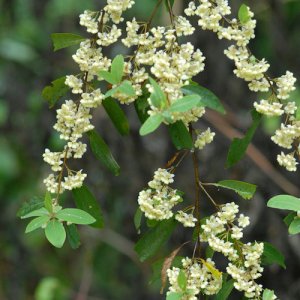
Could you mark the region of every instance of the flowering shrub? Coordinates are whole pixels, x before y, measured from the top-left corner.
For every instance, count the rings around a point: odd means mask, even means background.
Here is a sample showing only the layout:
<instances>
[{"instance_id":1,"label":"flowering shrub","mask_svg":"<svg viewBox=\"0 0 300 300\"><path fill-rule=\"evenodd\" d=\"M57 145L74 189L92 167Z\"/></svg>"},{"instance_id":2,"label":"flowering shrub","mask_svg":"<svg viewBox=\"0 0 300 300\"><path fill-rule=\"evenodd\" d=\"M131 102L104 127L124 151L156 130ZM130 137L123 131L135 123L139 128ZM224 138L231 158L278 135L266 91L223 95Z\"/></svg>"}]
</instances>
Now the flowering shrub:
<instances>
[{"instance_id":1,"label":"flowering shrub","mask_svg":"<svg viewBox=\"0 0 300 300\"><path fill-rule=\"evenodd\" d=\"M206 109L212 109L224 115L225 110L218 98L214 93L191 80L205 69L205 55L190 42L183 42L196 31L189 21L191 17L196 18L201 29L214 31L218 38L229 40L231 45L223 52L235 65L234 74L247 82L251 91L264 93L263 99L254 103L253 124L246 138L233 142L229 152L227 165L234 165L244 154L262 115L271 116L282 116L283 122L271 138L277 145L290 151L286 153L282 151L277 157L278 163L289 171L296 171L300 152L300 114L296 103L288 98L297 80L290 71L274 79L268 72L270 65L265 59L257 59L247 47L254 36L256 21L250 8L242 4L235 19L227 0L202 0L189 2L182 16L176 16L172 9L174 0L158 0L150 18L146 23L135 18L126 21L126 33L118 25L124 21L122 13L134 6L134 1L107 0L107 5L99 11L86 11L80 15L80 23L90 35L86 38L75 34L63 33L53 33L52 38L55 50L79 44L79 48L72 57L79 69L79 74L68 75L53 81L51 86L44 88L43 95L53 107L57 102L69 92L71 96L57 110L54 128L65 143L62 151L56 152L46 149L43 155L44 161L50 165L51 172L44 182L47 190L44 202L25 203L20 212L22 218L35 217L27 226L26 233L41 228L45 229L46 238L56 247L62 247L67 235L72 236L71 246L76 248L80 242L75 223L103 228L103 219L99 205L83 181L87 176L84 170L72 170L69 161L82 158L88 148L82 138L87 135L92 153L110 170L118 176L120 168L102 137L96 132L92 123L92 111L103 106L121 135L128 134L128 122L119 104L134 105L142 124L140 131L141 136L149 134L163 124L168 126L173 144L178 150L165 168L159 168L146 188L139 193L135 223L138 230L143 216L148 220L149 231L145 233L137 243L135 249L142 261L152 257L167 240L177 225L194 228L190 243L194 243L194 250L189 257L181 258L178 266L172 265L184 244L174 250L161 267L163 290L168 277L169 286L166 296L168 300L181 299L198 299L199 295L218 295L216 299L227 299L234 288L250 299L276 299L274 292L263 287L257 280L262 276L263 268L262 264L263 258L272 255L273 262L283 265L281 253L268 243L243 241L243 229L250 224L249 217L239 213L239 206L232 202L220 204L206 191L206 185L233 190L243 198L251 199L257 186L240 181L228 180L208 184L200 181L197 152L213 141L215 134L209 127L203 131L196 128L197 121L205 114ZM196 195L194 203L189 202L180 191L172 187L177 167L189 155L193 157ZM300 199L287 195L280 195L272 198L268 203L270 207L291 210L286 220L291 234L300 233ZM152 26L153 17L164 3L170 17L170 26ZM103 49L120 41L128 50L129 55L124 56L120 54L113 58L107 57ZM213 206L216 212L208 217L200 216L200 195L202 191ZM63 208L59 197L68 190L72 191L77 208ZM217 251L229 261L227 267L221 271L214 260L214 255Z\"/></svg>"}]
</instances>

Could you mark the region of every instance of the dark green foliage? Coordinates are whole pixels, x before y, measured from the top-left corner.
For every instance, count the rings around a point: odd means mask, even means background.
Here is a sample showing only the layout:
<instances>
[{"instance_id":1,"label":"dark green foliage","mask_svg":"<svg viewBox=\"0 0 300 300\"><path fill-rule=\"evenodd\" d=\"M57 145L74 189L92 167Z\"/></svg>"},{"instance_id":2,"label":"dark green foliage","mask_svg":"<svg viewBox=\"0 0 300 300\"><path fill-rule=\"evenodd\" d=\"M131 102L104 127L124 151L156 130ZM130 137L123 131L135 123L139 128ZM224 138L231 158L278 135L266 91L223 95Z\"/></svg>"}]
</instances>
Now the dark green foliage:
<instances>
[{"instance_id":1,"label":"dark green foliage","mask_svg":"<svg viewBox=\"0 0 300 300\"><path fill-rule=\"evenodd\" d=\"M76 225L72 224L71 224L67 226L66 226L65 230L66 228L67 239L69 243L71 248L74 249L75 249L79 248L81 244L80 239L79 233L78 233Z\"/></svg>"},{"instance_id":2,"label":"dark green foliage","mask_svg":"<svg viewBox=\"0 0 300 300\"><path fill-rule=\"evenodd\" d=\"M90 144L92 151L97 159L103 163L103 165L107 167L107 169L111 171L114 175L118 176L120 173L120 168L116 161L115 160L108 146L100 135L94 130L93 130L89 132L88 133Z\"/></svg>"},{"instance_id":3,"label":"dark green foliage","mask_svg":"<svg viewBox=\"0 0 300 300\"><path fill-rule=\"evenodd\" d=\"M64 76L52 81L51 84L52 85L47 86L43 89L42 94L43 98L48 101L49 105L50 109L51 108L69 91L69 87L65 85L65 81L66 77Z\"/></svg>"},{"instance_id":4,"label":"dark green foliage","mask_svg":"<svg viewBox=\"0 0 300 300\"><path fill-rule=\"evenodd\" d=\"M262 262L267 265L275 263L279 265L284 268L286 268L285 261L285 259L281 252L271 244L267 242L264 242L264 250L262 258Z\"/></svg>"},{"instance_id":5,"label":"dark green foliage","mask_svg":"<svg viewBox=\"0 0 300 300\"><path fill-rule=\"evenodd\" d=\"M92 222L90 226L100 228L104 227L104 221L102 211L100 205L86 185L84 185L80 188L74 189L72 192L76 205L78 208L87 212L92 216L95 218L96 222Z\"/></svg>"},{"instance_id":6,"label":"dark green foliage","mask_svg":"<svg viewBox=\"0 0 300 300\"><path fill-rule=\"evenodd\" d=\"M261 114L260 114L254 110L252 112L252 116L253 122L251 126L244 137L245 138L234 138L230 146L227 158L226 168L227 166L228 168L233 166L242 159L246 152L248 147L251 142L254 135L260 123L261 119Z\"/></svg>"},{"instance_id":7,"label":"dark green foliage","mask_svg":"<svg viewBox=\"0 0 300 300\"><path fill-rule=\"evenodd\" d=\"M182 121L177 121L177 122L168 126L169 132L173 143L177 150L188 149L192 149L193 147L193 141L189 132L186 127Z\"/></svg>"},{"instance_id":8,"label":"dark green foliage","mask_svg":"<svg viewBox=\"0 0 300 300\"><path fill-rule=\"evenodd\" d=\"M142 236L139 240L135 246L135 250L137 253L141 261L145 261L155 255L160 248L166 243L176 226L177 224L174 219L171 219L159 222L155 227L151 228L144 234Z\"/></svg>"},{"instance_id":9,"label":"dark green foliage","mask_svg":"<svg viewBox=\"0 0 300 300\"><path fill-rule=\"evenodd\" d=\"M61 49L66 48L71 46L80 44L83 41L87 39L79 35L71 33L54 33L50 35L54 46L54 51L60 50Z\"/></svg>"},{"instance_id":10,"label":"dark green foliage","mask_svg":"<svg viewBox=\"0 0 300 300\"><path fill-rule=\"evenodd\" d=\"M225 114L225 110L219 99L214 93L207 89L197 84L192 84L190 85L184 86L182 89L183 93L187 95L196 95L200 96L200 104L205 107L215 110L222 114Z\"/></svg>"},{"instance_id":11,"label":"dark green foliage","mask_svg":"<svg viewBox=\"0 0 300 300\"><path fill-rule=\"evenodd\" d=\"M107 98L102 102L103 106L104 107L106 112L113 123L115 127L121 135L128 135L129 133L129 124L127 118L125 114L118 103L114 100L111 98Z\"/></svg>"}]
</instances>

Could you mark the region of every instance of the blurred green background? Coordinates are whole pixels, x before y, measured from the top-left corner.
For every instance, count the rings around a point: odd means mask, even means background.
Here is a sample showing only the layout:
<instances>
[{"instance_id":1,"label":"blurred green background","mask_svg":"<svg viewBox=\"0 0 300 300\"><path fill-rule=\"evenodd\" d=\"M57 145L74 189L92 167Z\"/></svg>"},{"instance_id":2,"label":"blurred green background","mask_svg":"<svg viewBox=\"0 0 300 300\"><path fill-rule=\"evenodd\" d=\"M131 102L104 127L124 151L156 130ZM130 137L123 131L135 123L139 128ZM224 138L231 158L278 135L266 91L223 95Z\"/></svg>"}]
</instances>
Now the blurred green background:
<instances>
[{"instance_id":1,"label":"blurred green background","mask_svg":"<svg viewBox=\"0 0 300 300\"><path fill-rule=\"evenodd\" d=\"M55 119L55 110L50 110L40 95L43 87L59 76L76 72L76 67L71 58L74 48L53 53L50 38L52 32L84 33L78 24L78 15L85 9L100 9L106 1L50 0L0 0L0 192L1 206L0 229L0 300L23 300L27 299L48 300L73 299L77 300L164 299L159 293L159 282L148 284L151 273L150 264L140 264L133 250L133 244L138 238L132 219L137 206L136 201L138 192L146 185L155 169L164 165L175 151L164 128L143 140L138 136L139 123L133 109L126 106L126 112L131 122L131 135L124 138L119 136L102 110L95 112L94 123L109 144L123 171L116 179L99 165L91 155L87 155L81 163L89 175L88 183L105 211L106 229L101 231L92 229L81 229L82 245L78 250L71 250L67 244L61 251L50 247L40 230L26 237L24 231L26 223L16 217L17 210L25 200L44 194L43 179L49 171L41 156L46 146L52 149L59 147L60 142L52 129ZM223 170L230 141L228 137L230 128L236 128L244 132L251 122L247 111L257 96L247 90L246 84L232 76L232 64L227 61L222 52L227 43L218 41L213 33L203 32L198 28L192 39L195 45L201 49L207 57L205 72L200 75L199 81L214 91L228 107L229 115L224 119L229 128L222 133L213 119L207 118L200 122L200 128L210 127L217 132L216 142L201 153L201 176L208 182L229 178L234 178L258 184L260 188L251 204L241 202L242 209L251 216L253 223L248 232L249 239L266 240L275 244L286 256L287 271L275 266L267 267L262 283L275 290L280 299L295 300L300 299L300 236L289 237L279 213L266 208L265 202L276 193L287 193L287 189L295 194L299 193L299 175L287 173L277 166L275 159L278 150L266 135L275 131L278 119L265 120L254 142L264 159L273 163L273 169L268 169L261 163L263 158L254 155L253 160L246 158L232 170ZM246 1L252 8L258 20L257 39L250 45L257 57L266 57L271 63L271 73L278 77L288 68L300 79L300 62L299 58L300 42L300 0L250 0ZM185 191L188 198L193 196L193 186L190 161L179 169L176 186ZM128 13L128 17L136 16L140 20L147 19L156 2L137 0L135 8ZM184 233L178 232L169 245L162 250L162 254L168 253L187 237ZM231 194L217 193L221 201L238 200ZM159 12L156 22L168 23L166 12ZM176 10L180 12L185 1L176 0ZM113 55L124 49L117 45L111 50ZM233 6L236 10L241 2L232 0ZM296 92L293 97L299 102L300 93ZM203 204L203 209L209 212L208 205ZM190 255L192 249L187 249L185 254ZM239 294L231 299L241 299Z\"/></svg>"}]
</instances>

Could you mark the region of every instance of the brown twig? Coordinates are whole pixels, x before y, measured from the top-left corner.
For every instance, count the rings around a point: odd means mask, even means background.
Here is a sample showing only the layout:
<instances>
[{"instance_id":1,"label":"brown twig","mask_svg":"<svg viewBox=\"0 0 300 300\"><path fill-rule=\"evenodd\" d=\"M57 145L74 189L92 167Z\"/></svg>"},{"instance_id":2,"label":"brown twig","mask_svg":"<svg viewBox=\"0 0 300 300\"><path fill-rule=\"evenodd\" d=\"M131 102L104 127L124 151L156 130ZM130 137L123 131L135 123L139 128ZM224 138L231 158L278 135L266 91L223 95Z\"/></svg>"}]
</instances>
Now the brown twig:
<instances>
[{"instance_id":1,"label":"brown twig","mask_svg":"<svg viewBox=\"0 0 300 300\"><path fill-rule=\"evenodd\" d=\"M198 256L201 257L201 244L199 235L201 223L200 225L200 188L199 181L200 183L199 168L199 163L197 155L195 151L192 154L194 172L195 188L195 209L194 214L195 212L195 217L197 220L196 227L197 237L198 235L197 242ZM193 138L193 132L194 130L191 124L189 127L189 131L192 138Z\"/></svg>"},{"instance_id":2,"label":"brown twig","mask_svg":"<svg viewBox=\"0 0 300 300\"><path fill-rule=\"evenodd\" d=\"M163 0L159 0L156 4L156 5L153 10L149 19L147 23L146 31L148 31L150 28L153 20L157 12L157 11Z\"/></svg>"}]
</instances>

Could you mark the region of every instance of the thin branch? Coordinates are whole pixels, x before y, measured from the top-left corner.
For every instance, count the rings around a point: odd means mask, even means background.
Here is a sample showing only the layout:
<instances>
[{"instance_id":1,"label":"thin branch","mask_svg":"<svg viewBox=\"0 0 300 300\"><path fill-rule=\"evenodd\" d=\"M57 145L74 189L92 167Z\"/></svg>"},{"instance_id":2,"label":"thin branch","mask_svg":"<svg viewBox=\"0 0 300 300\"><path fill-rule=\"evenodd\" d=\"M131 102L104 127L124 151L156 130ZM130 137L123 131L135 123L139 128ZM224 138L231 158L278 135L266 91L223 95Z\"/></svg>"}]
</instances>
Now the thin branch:
<instances>
[{"instance_id":1,"label":"thin branch","mask_svg":"<svg viewBox=\"0 0 300 300\"><path fill-rule=\"evenodd\" d=\"M146 31L148 31L150 28L153 20L157 12L157 11L163 0L159 0L156 4L156 5L153 10L151 15L147 23Z\"/></svg>"},{"instance_id":2,"label":"thin branch","mask_svg":"<svg viewBox=\"0 0 300 300\"><path fill-rule=\"evenodd\" d=\"M197 155L195 151L192 154L193 164L194 170L195 190L195 216L197 220L196 227L197 237L198 235L197 242L198 240L197 246L198 252L198 256L201 257L201 244L199 235L201 223L200 225L200 188L199 184L200 180L199 173L199 163ZM193 132L194 130L191 124L189 127L189 131L192 138L193 138Z\"/></svg>"}]
</instances>

